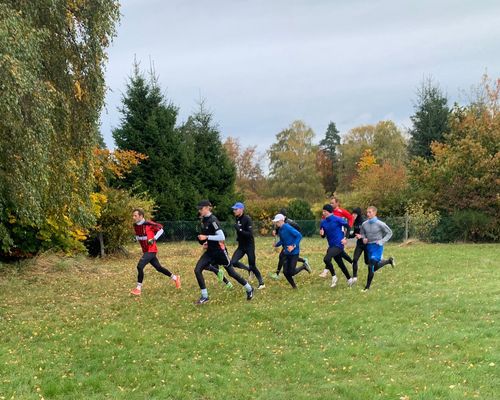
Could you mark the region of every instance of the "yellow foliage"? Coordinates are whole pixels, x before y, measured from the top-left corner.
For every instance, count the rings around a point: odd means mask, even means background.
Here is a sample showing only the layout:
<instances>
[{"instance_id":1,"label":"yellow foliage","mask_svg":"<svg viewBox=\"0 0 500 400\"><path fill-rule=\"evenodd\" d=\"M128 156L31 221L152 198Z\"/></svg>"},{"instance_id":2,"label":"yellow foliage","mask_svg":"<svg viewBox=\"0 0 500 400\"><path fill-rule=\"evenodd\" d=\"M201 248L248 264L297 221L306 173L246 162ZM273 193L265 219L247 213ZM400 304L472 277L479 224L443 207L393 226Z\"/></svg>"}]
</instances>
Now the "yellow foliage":
<instances>
[{"instance_id":1,"label":"yellow foliage","mask_svg":"<svg viewBox=\"0 0 500 400\"><path fill-rule=\"evenodd\" d=\"M99 219L102 213L102 210L107 201L108 200L106 195L102 193L97 193L95 192L90 195L90 198L92 206L92 212L96 219Z\"/></svg>"},{"instance_id":2,"label":"yellow foliage","mask_svg":"<svg viewBox=\"0 0 500 400\"><path fill-rule=\"evenodd\" d=\"M364 151L358 163L357 164L358 173L360 173L364 171L369 170L372 166L377 165L377 162L375 157L373 154L372 149L369 148L365 150Z\"/></svg>"},{"instance_id":3,"label":"yellow foliage","mask_svg":"<svg viewBox=\"0 0 500 400\"><path fill-rule=\"evenodd\" d=\"M78 80L76 80L74 85L75 93L75 98L80 101L82 100L83 96L83 91L80 84Z\"/></svg>"}]
</instances>

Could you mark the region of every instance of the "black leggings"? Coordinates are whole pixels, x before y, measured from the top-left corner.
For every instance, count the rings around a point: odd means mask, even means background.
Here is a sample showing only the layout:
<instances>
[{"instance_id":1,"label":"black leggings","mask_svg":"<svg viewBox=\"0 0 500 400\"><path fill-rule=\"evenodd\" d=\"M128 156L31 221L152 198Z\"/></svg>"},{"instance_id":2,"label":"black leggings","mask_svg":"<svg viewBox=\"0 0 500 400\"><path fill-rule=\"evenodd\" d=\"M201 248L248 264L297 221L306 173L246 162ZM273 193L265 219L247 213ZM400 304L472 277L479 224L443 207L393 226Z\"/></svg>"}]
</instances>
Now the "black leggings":
<instances>
[{"instance_id":1,"label":"black leggings","mask_svg":"<svg viewBox=\"0 0 500 400\"><path fill-rule=\"evenodd\" d=\"M280 272L283 267L284 263L285 263L286 255L284 252L284 249L282 249L279 255L278 265L276 270L276 274L279 275ZM299 262L304 263L305 261L306 260L299 256L297 260ZM299 272L305 269L305 267L303 264L302 267L299 268Z\"/></svg>"},{"instance_id":2,"label":"black leggings","mask_svg":"<svg viewBox=\"0 0 500 400\"><path fill-rule=\"evenodd\" d=\"M232 265L226 250L219 250L221 251L212 252L206 251L199 260L196 265L194 270L197 281L199 285L200 289L206 289L206 286L204 278L202 274L203 270L209 270L217 274L220 269L215 266L223 266L227 271L229 276L236 280L243 286L247 284L247 281L238 274L234 269ZM227 283L227 279L223 280Z\"/></svg>"},{"instance_id":3,"label":"black leggings","mask_svg":"<svg viewBox=\"0 0 500 400\"><path fill-rule=\"evenodd\" d=\"M385 265L390 264L390 260L383 260L379 261L371 260L368 266L368 270L367 283L365 289L369 289L374 276L374 273Z\"/></svg>"},{"instance_id":4,"label":"black leggings","mask_svg":"<svg viewBox=\"0 0 500 400\"><path fill-rule=\"evenodd\" d=\"M332 246L328 250L323 260L327 269L331 272L332 276L336 275L331 260L333 258L342 271L346 278L350 280L350 275L343 261L342 252L343 254L344 250L338 247Z\"/></svg>"},{"instance_id":5,"label":"black leggings","mask_svg":"<svg viewBox=\"0 0 500 400\"><path fill-rule=\"evenodd\" d=\"M142 284L144 277L144 270L145 266L149 263L159 272L167 276L171 277L172 273L166 268L162 267L157 257L157 252L145 252L137 264L138 275L137 282Z\"/></svg>"},{"instance_id":6,"label":"black leggings","mask_svg":"<svg viewBox=\"0 0 500 400\"><path fill-rule=\"evenodd\" d=\"M243 269L250 272L253 272L259 283L259 285L263 285L264 283L262 276L256 265L255 249L255 245L252 243L245 246L239 245L234 253L232 258L231 263L234 267ZM246 253L249 265L247 266L240 262L241 258L243 258Z\"/></svg>"},{"instance_id":7,"label":"black leggings","mask_svg":"<svg viewBox=\"0 0 500 400\"><path fill-rule=\"evenodd\" d=\"M343 250L342 249L341 257L351 264L353 263L353 259Z\"/></svg>"},{"instance_id":8,"label":"black leggings","mask_svg":"<svg viewBox=\"0 0 500 400\"><path fill-rule=\"evenodd\" d=\"M284 274L287 280L294 289L296 289L296 285L294 281L293 276L300 272L301 271L305 268L304 266L297 268L296 267L297 263L299 259L299 255L286 255L285 253L284 258Z\"/></svg>"},{"instance_id":9,"label":"black leggings","mask_svg":"<svg viewBox=\"0 0 500 400\"><path fill-rule=\"evenodd\" d=\"M362 253L364 256L364 263L369 266L369 262L368 253L366 249L366 245L361 242L358 240L356 244L356 247L354 251L353 258L352 266L353 268L353 277L357 277L358 267L358 261Z\"/></svg>"}]
</instances>

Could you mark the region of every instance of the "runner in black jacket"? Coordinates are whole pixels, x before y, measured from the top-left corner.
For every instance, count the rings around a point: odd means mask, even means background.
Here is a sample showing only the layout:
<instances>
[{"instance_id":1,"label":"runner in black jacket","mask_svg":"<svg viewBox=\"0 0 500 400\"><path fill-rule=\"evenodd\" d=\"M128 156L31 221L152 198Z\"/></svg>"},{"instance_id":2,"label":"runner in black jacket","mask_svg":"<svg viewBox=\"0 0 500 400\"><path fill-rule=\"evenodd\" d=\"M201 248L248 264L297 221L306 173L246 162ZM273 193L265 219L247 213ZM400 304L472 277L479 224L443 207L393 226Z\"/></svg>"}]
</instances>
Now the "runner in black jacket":
<instances>
[{"instance_id":1,"label":"runner in black jacket","mask_svg":"<svg viewBox=\"0 0 500 400\"><path fill-rule=\"evenodd\" d=\"M236 280L246 289L247 295L247 300L253 299L254 290L250 284L236 272L231 264L225 245L225 236L220 226L218 219L211 213L212 206L209 200L203 200L198 204L198 208L202 221L202 232L198 237L198 241L206 250L197 263L194 272L201 291L201 297L195 304L203 304L209 301L208 292L202 272L206 269L211 270L214 265L224 267L228 273L228 275Z\"/></svg>"},{"instance_id":2,"label":"runner in black jacket","mask_svg":"<svg viewBox=\"0 0 500 400\"><path fill-rule=\"evenodd\" d=\"M356 247L354 251L352 264L353 270L353 284L357 282L358 261L362 253L364 256L364 261L366 265L369 265L369 261L368 254L366 247L361 236L361 226L366 219L363 217L361 209L358 207L353 209L352 216L354 217L353 228L349 235L349 238L357 238Z\"/></svg>"},{"instance_id":3,"label":"runner in black jacket","mask_svg":"<svg viewBox=\"0 0 500 400\"><path fill-rule=\"evenodd\" d=\"M252 228L252 221L250 217L244 213L244 204L240 202L236 202L232 207L236 220L235 227L237 234L238 247L235 251L231 260L231 264L235 267L249 271L250 274L254 274L257 279L259 284L258 289L263 289L265 286L261 273L256 266L255 247L255 243ZM241 259L246 253L249 265L247 266L240 262Z\"/></svg>"}]
</instances>

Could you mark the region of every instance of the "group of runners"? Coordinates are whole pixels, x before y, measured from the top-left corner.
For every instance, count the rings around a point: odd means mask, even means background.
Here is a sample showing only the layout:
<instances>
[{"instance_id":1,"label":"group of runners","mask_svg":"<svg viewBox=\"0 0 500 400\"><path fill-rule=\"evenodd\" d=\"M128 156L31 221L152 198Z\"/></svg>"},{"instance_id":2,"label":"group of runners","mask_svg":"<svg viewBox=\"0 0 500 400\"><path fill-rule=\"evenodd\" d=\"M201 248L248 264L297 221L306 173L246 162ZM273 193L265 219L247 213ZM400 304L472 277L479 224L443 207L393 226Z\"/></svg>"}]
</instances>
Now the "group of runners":
<instances>
[{"instance_id":1,"label":"group of runners","mask_svg":"<svg viewBox=\"0 0 500 400\"><path fill-rule=\"evenodd\" d=\"M374 206L367 207L365 219L360 208L355 208L351 213L341 208L339 200L333 196L328 204L323 205L319 234L329 243L323 260L325 267L319 276L323 278L331 277L331 287L335 287L338 281L333 262L339 267L346 279L349 287L354 285L358 278L358 263L362 254L368 268L367 281L363 291L369 290L376 271L388 264L396 266L393 256L386 260L382 258L384 244L392 237L392 231L386 224L377 218L377 210ZM202 305L210 300L203 273L206 270L215 274L220 282L224 283L227 288L233 287L227 276L233 279L245 289L247 300L253 300L255 289L249 282L254 276L258 283L257 290L265 289L264 278L256 265L255 244L251 218L245 213L245 205L240 202L235 203L232 208L235 219L234 227L236 231L238 247L230 258L225 243L225 235L217 218L212 212L212 203L208 200L203 200L197 204L201 223L201 231L197 238L204 250L194 269L195 276L199 286L201 294L195 304ZM268 276L276 280L280 278L281 271L293 289L298 288L293 277L302 271L312 272L307 258L300 258L300 244L302 237L299 225L287 216L286 210L282 209L273 219L275 240L273 246L281 249L278 259L277 270ZM163 225L145 219L143 209L134 209L132 214L136 239L140 243L143 254L137 265L138 274L137 285L130 293L136 296L141 296L145 265L149 263L159 272L170 278L177 288L181 287L181 278L161 265L157 257L158 250L156 242L163 233ZM356 238L356 245L352 258L344 251L348 238ZM248 272L247 280L234 268L242 269ZM249 265L242 264L241 260L246 254ZM351 275L343 260L352 265Z\"/></svg>"}]
</instances>

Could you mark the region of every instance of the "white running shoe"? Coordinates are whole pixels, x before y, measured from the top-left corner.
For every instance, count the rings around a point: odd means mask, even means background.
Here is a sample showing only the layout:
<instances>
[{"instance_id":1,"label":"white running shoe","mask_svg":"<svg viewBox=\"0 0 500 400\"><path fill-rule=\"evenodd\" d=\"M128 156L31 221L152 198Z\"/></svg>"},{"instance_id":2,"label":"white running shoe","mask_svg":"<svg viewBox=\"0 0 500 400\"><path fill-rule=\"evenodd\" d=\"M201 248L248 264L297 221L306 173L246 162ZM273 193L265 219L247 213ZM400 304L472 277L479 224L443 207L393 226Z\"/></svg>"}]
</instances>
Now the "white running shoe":
<instances>
[{"instance_id":1,"label":"white running shoe","mask_svg":"<svg viewBox=\"0 0 500 400\"><path fill-rule=\"evenodd\" d=\"M264 289L265 288L265 284L262 284L258 286L257 289L260 290Z\"/></svg>"},{"instance_id":2,"label":"white running shoe","mask_svg":"<svg viewBox=\"0 0 500 400\"><path fill-rule=\"evenodd\" d=\"M325 269L322 273L319 274L319 277L324 278L325 278L329 275L328 274L329 271Z\"/></svg>"},{"instance_id":3,"label":"white running shoe","mask_svg":"<svg viewBox=\"0 0 500 400\"><path fill-rule=\"evenodd\" d=\"M336 286L338 279L336 275L335 274L332 278L331 285L332 288Z\"/></svg>"},{"instance_id":4,"label":"white running shoe","mask_svg":"<svg viewBox=\"0 0 500 400\"><path fill-rule=\"evenodd\" d=\"M357 277L353 277L351 278L352 280L352 284L351 285L357 284L356 283L358 279Z\"/></svg>"},{"instance_id":5,"label":"white running shoe","mask_svg":"<svg viewBox=\"0 0 500 400\"><path fill-rule=\"evenodd\" d=\"M347 282L348 286L350 287L354 284L353 279L354 278L349 278Z\"/></svg>"}]
</instances>

